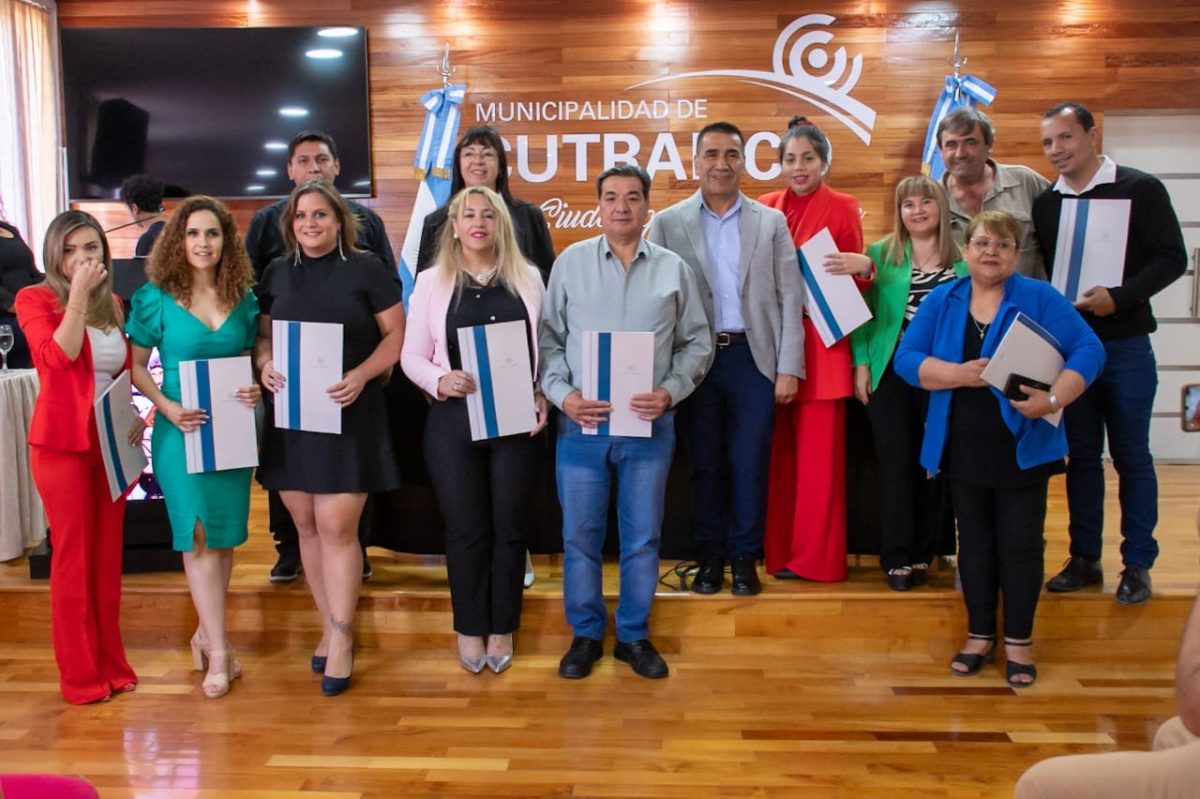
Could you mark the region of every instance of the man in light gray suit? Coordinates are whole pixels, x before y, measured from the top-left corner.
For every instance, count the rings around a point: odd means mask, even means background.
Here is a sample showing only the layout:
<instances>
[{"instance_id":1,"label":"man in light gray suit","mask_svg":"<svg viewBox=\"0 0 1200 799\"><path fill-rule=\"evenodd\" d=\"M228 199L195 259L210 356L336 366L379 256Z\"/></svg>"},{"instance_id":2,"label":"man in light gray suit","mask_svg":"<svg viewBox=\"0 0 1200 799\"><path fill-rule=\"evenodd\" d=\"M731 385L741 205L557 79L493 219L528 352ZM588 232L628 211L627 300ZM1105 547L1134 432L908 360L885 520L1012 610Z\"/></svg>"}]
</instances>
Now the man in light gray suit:
<instances>
[{"instance_id":1,"label":"man in light gray suit","mask_svg":"<svg viewBox=\"0 0 1200 799\"><path fill-rule=\"evenodd\" d=\"M696 143L695 170L699 178L699 192L657 214L652 221L648 239L677 253L693 270L715 339L713 362L705 380L680 407L677 418L691 458L692 525L700 566L691 588L701 594L718 593L723 588L726 559L731 562L731 592L749 596L762 591L756 565L763 541L768 470L775 404L793 402L804 371L803 289L794 244L782 213L743 196L739 187L744 168L744 139L737 126L719 121L702 128Z\"/></svg>"}]
</instances>

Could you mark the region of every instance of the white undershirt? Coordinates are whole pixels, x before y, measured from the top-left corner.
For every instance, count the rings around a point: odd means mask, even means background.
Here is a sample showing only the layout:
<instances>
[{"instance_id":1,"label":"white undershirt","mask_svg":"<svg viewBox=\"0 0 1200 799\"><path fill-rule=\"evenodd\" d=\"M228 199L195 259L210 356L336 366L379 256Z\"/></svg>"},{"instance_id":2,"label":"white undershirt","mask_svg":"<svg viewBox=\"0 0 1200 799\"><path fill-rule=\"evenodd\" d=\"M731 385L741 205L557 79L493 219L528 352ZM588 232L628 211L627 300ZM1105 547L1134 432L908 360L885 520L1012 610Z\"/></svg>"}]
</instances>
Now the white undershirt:
<instances>
[{"instance_id":1,"label":"white undershirt","mask_svg":"<svg viewBox=\"0 0 1200 799\"><path fill-rule=\"evenodd\" d=\"M97 400L112 383L114 378L123 370L126 357L126 344L123 332L118 328L114 328L106 333L95 327L87 326L86 329L91 349L95 379L95 384L93 401Z\"/></svg>"}]
</instances>

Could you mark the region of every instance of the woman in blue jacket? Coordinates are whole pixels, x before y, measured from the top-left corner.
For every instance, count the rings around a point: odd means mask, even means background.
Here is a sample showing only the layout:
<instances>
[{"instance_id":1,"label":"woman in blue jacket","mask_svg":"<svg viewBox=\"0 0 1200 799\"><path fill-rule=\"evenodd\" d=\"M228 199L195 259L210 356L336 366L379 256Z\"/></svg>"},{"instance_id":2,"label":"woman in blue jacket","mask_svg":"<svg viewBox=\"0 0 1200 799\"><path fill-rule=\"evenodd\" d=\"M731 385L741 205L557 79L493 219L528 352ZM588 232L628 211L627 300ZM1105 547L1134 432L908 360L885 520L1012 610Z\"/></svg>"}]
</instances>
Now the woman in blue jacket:
<instances>
[{"instance_id":1,"label":"woman in blue jacket","mask_svg":"<svg viewBox=\"0 0 1200 799\"><path fill-rule=\"evenodd\" d=\"M1048 284L1016 275L1020 224L1008 213L987 210L972 219L965 233L968 276L939 288L926 299L901 341L894 360L895 371L908 382L931 391L920 463L932 474L945 471L959 528L959 567L968 618L968 641L951 661L955 675L972 675L994 660L998 593L1003 595L1007 682L1015 688L1031 685L1038 674L1031 660L1032 626L1043 576L1044 525L1048 480L1067 452L1065 431L1054 414L1079 397L1104 363L1104 348L1071 304ZM983 381L980 374L1019 312L1028 316L1055 339L1066 366L1047 392L1024 387L1025 400L1012 401Z\"/></svg>"}]
</instances>

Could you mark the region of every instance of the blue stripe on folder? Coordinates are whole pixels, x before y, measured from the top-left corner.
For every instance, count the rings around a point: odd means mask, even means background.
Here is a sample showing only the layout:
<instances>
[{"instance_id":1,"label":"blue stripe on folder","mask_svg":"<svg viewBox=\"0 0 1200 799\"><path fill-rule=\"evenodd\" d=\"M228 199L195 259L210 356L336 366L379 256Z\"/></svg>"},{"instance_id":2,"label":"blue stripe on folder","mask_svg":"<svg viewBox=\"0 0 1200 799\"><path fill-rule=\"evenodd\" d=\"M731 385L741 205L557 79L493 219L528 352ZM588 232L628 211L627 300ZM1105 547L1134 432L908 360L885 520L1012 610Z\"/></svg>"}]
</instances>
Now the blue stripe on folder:
<instances>
[{"instance_id":1,"label":"blue stripe on folder","mask_svg":"<svg viewBox=\"0 0 1200 799\"><path fill-rule=\"evenodd\" d=\"M597 344L597 401L611 402L611 362L612 334L607 332L601 332L597 334L598 339ZM598 434L606 436L610 434L610 424L607 415L604 420L598 427Z\"/></svg>"},{"instance_id":2,"label":"blue stripe on folder","mask_svg":"<svg viewBox=\"0 0 1200 799\"><path fill-rule=\"evenodd\" d=\"M817 282L814 274L801 249L796 249L806 287L814 299L822 316L830 330L835 340L840 340L844 336L832 311Z\"/></svg>"},{"instance_id":3,"label":"blue stripe on folder","mask_svg":"<svg viewBox=\"0 0 1200 799\"><path fill-rule=\"evenodd\" d=\"M287 387L288 395L288 413L287 428L300 430L301 418L300 382L301 366L300 361L301 339L301 324L297 322L287 322L288 344Z\"/></svg>"},{"instance_id":4,"label":"blue stripe on folder","mask_svg":"<svg viewBox=\"0 0 1200 799\"><path fill-rule=\"evenodd\" d=\"M1019 311L1015 321L1020 321L1029 329L1051 345L1062 354L1063 349L1056 338L1048 331L1028 315Z\"/></svg>"},{"instance_id":5,"label":"blue stripe on folder","mask_svg":"<svg viewBox=\"0 0 1200 799\"><path fill-rule=\"evenodd\" d=\"M200 436L202 467L205 472L216 471L215 454L215 443L213 437L213 426L211 422L213 415L210 378L208 361L204 360L195 361L195 366L197 393L197 402L200 409L204 411L209 421L207 424L201 424L198 430Z\"/></svg>"},{"instance_id":6,"label":"blue stripe on folder","mask_svg":"<svg viewBox=\"0 0 1200 799\"><path fill-rule=\"evenodd\" d=\"M111 395L101 402L105 431L105 438L109 451L112 470L117 482L120 495L124 493L129 486L124 476L116 437L113 425L111 406Z\"/></svg>"},{"instance_id":7,"label":"blue stripe on folder","mask_svg":"<svg viewBox=\"0 0 1200 799\"><path fill-rule=\"evenodd\" d=\"M488 349L485 326L480 325L472 328L477 369L479 374L482 407L487 438L495 438L499 436L496 414L494 391L491 378L490 367L490 355Z\"/></svg>"},{"instance_id":8,"label":"blue stripe on folder","mask_svg":"<svg viewBox=\"0 0 1200 799\"><path fill-rule=\"evenodd\" d=\"M1084 254L1090 200L1080 198L1077 202L1075 222L1072 240L1071 257L1069 263L1065 297L1072 302L1076 302L1082 268L1082 262Z\"/></svg>"}]
</instances>

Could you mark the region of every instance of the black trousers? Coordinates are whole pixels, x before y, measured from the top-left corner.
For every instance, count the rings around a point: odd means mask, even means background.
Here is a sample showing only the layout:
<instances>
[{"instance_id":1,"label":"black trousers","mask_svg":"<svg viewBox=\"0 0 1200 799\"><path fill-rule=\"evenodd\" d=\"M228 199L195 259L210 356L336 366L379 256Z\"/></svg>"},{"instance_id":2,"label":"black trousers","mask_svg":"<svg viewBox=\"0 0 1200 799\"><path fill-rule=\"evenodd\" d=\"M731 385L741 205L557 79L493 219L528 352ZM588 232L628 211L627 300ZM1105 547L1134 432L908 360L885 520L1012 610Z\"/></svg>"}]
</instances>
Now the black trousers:
<instances>
[{"instance_id":1,"label":"black trousers","mask_svg":"<svg viewBox=\"0 0 1200 799\"><path fill-rule=\"evenodd\" d=\"M478 442L471 441L468 412L463 400L451 399L433 403L427 418L424 439L426 461L444 520L447 566L455 629L459 634L475 636L510 633L519 627L522 599L526 543L525 530L537 469L537 438L522 434Z\"/></svg>"},{"instance_id":2,"label":"black trousers","mask_svg":"<svg viewBox=\"0 0 1200 799\"><path fill-rule=\"evenodd\" d=\"M889 364L865 409L871 424L878 469L877 495L879 504L880 542L880 564L883 571L910 566L915 563L931 563L941 539L953 536L953 517L944 477L928 478L919 460L929 393L910 385L897 375Z\"/></svg>"},{"instance_id":3,"label":"black trousers","mask_svg":"<svg viewBox=\"0 0 1200 799\"><path fill-rule=\"evenodd\" d=\"M1008 639L1023 640L1032 637L1033 622L1044 576L1044 524L1047 504L1048 478L1016 488L990 488L962 483L951 476L949 482L953 506L959 529L959 569L968 617L968 631L976 635L995 636L999 592L1003 594L1004 634Z\"/></svg>"}]
</instances>

